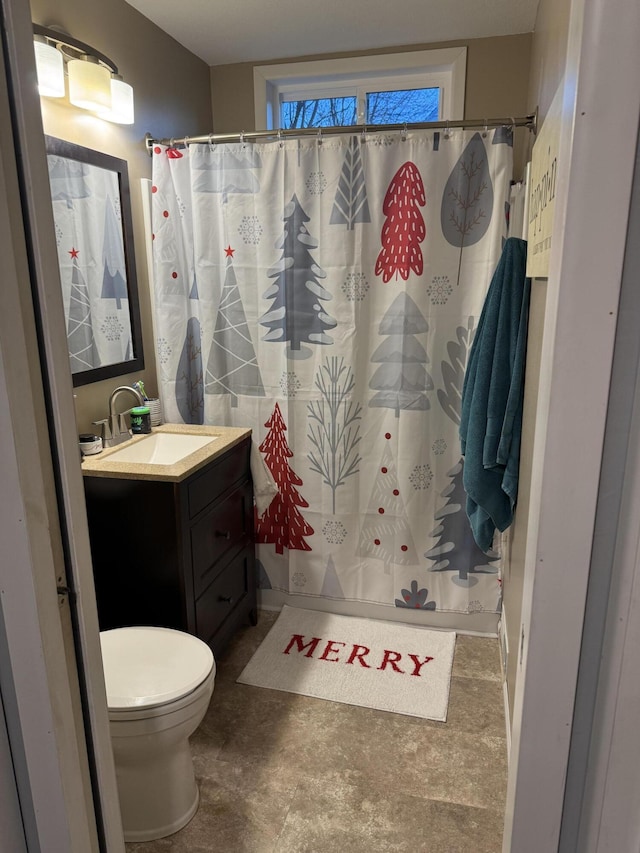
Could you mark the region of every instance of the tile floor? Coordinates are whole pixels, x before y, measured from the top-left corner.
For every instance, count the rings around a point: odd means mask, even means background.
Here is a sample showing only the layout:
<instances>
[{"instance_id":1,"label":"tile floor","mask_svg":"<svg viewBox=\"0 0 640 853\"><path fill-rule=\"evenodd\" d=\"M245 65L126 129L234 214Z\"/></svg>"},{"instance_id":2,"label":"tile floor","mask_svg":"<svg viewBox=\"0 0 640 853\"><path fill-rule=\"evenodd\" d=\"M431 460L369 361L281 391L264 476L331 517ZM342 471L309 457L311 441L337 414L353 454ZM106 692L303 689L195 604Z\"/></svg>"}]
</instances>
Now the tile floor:
<instances>
[{"instance_id":1,"label":"tile floor","mask_svg":"<svg viewBox=\"0 0 640 853\"><path fill-rule=\"evenodd\" d=\"M126 844L127 853L500 853L506 780L506 744L498 640L460 635L456 644L447 723L440 723L238 684L235 680L277 617L277 613L261 611L257 628L243 628L219 661L214 692L208 713L191 743L201 795L199 812L181 832L154 842Z\"/></svg>"}]
</instances>

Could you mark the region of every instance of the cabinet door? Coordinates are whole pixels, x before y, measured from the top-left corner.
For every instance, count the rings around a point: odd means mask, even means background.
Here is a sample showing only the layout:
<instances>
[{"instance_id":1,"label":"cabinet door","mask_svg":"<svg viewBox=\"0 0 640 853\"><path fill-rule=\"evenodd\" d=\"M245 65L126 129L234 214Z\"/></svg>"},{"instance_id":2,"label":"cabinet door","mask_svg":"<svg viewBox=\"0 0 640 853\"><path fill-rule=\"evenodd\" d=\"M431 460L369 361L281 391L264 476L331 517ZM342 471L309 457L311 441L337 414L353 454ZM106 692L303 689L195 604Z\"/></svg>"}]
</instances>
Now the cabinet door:
<instances>
[{"instance_id":1,"label":"cabinet door","mask_svg":"<svg viewBox=\"0 0 640 853\"><path fill-rule=\"evenodd\" d=\"M196 599L211 582L220 570L222 560L226 554L245 546L251 537L252 490L250 484L246 483L224 500L215 506L191 528L191 539L194 591Z\"/></svg>"},{"instance_id":2,"label":"cabinet door","mask_svg":"<svg viewBox=\"0 0 640 853\"><path fill-rule=\"evenodd\" d=\"M244 549L225 564L213 581L196 602L196 634L211 646L215 655L219 652L239 621L250 609L255 607L255 587L249 572L256 572L253 556L253 544Z\"/></svg>"}]
</instances>

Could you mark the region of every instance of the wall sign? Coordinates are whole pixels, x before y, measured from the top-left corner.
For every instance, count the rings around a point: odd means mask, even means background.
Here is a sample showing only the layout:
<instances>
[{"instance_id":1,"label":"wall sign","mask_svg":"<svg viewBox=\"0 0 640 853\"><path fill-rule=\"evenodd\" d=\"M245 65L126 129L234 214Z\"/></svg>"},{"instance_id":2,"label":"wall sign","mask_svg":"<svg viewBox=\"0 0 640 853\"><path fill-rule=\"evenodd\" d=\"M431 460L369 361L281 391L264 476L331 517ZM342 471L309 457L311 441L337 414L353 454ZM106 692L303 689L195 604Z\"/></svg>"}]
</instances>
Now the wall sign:
<instances>
[{"instance_id":1,"label":"wall sign","mask_svg":"<svg viewBox=\"0 0 640 853\"><path fill-rule=\"evenodd\" d=\"M532 149L531 169L528 187L528 247L526 275L529 277L548 278L549 260L551 248L554 217L562 109L563 85L561 81Z\"/></svg>"}]
</instances>

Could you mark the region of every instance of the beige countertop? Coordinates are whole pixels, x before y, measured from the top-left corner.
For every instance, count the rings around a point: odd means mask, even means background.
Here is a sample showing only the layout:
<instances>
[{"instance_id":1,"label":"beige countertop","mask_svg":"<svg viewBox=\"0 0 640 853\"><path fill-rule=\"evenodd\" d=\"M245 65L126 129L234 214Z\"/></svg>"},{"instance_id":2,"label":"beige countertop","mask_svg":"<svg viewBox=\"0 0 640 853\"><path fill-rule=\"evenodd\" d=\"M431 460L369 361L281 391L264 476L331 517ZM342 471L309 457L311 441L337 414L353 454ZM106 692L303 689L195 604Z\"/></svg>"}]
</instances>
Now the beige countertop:
<instances>
[{"instance_id":1,"label":"beige countertop","mask_svg":"<svg viewBox=\"0 0 640 853\"><path fill-rule=\"evenodd\" d=\"M204 436L210 436L216 440L189 454L174 464L158 464L110 460L111 456L121 449L131 446L136 442L143 441L148 436L142 435L134 436L126 442L111 448L106 448L101 453L82 457L82 472L85 477L102 477L143 480L160 480L174 482L180 482L252 434L251 430L246 428L181 424L166 424L152 429L152 433L173 433Z\"/></svg>"}]
</instances>

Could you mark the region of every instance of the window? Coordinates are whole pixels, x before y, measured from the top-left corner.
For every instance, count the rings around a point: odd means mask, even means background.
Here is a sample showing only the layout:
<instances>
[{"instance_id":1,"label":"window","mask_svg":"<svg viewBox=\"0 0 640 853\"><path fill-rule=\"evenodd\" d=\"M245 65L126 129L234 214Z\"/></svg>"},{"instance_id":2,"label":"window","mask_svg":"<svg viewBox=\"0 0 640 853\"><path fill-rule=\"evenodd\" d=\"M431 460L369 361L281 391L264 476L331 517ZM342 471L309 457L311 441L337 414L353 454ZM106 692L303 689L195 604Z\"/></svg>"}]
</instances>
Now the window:
<instances>
[{"instance_id":1,"label":"window","mask_svg":"<svg viewBox=\"0 0 640 853\"><path fill-rule=\"evenodd\" d=\"M342 126L356 124L397 124L463 118L466 62L466 47L455 48L265 66L254 67L256 129Z\"/></svg>"},{"instance_id":2,"label":"window","mask_svg":"<svg viewBox=\"0 0 640 853\"><path fill-rule=\"evenodd\" d=\"M309 127L345 126L360 123L368 125L436 121L440 118L441 90L438 86L404 89L382 89L375 85L359 87L354 95L343 96L307 97L310 93L304 89L296 93L281 94L279 100L279 116L278 127L287 129ZM368 91L372 87L378 91Z\"/></svg>"}]
</instances>

